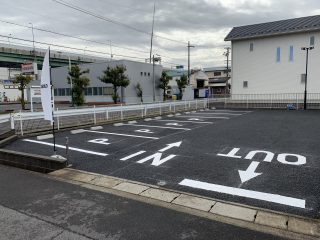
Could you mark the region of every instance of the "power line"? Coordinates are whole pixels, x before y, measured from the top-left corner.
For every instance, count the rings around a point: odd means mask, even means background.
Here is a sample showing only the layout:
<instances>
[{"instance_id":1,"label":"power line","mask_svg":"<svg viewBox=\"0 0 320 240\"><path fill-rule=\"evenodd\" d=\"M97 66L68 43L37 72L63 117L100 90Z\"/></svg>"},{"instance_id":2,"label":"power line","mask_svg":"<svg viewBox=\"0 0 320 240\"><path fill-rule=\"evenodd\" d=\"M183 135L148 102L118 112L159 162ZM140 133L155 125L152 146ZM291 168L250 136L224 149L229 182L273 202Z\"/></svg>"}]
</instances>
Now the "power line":
<instances>
[{"instance_id":1,"label":"power line","mask_svg":"<svg viewBox=\"0 0 320 240\"><path fill-rule=\"evenodd\" d=\"M78 48L74 47L70 47L63 45L54 44L45 42L35 41L34 42L36 43L44 45L58 47L68 49L76 50L80 51L84 51L93 53L109 55L111 54L107 52L96 51L85 49ZM144 61L144 58L140 57L135 57L126 55L116 54L116 56L132 58L133 59L143 59ZM13 39L26 42L33 42L32 40L24 39L15 37L11 37L9 38ZM2 35L0 35L0 37L8 38L8 36Z\"/></svg>"},{"instance_id":2,"label":"power line","mask_svg":"<svg viewBox=\"0 0 320 240\"><path fill-rule=\"evenodd\" d=\"M72 4L66 2L61 0L51 0L57 3L65 6L69 8L73 9L91 16L99 19L105 21L130 29L137 32L149 35L151 35L151 33L126 24L100 15L94 13L90 11L84 9ZM181 44L186 44L184 42L168 38L154 34L154 37L160 38L166 40L174 42Z\"/></svg>"},{"instance_id":3,"label":"power line","mask_svg":"<svg viewBox=\"0 0 320 240\"><path fill-rule=\"evenodd\" d=\"M111 45L109 44L93 40L91 40L84 38L68 35L69 34L60 33L50 30L34 27L34 30L38 30L39 31L53 34L57 35L71 38L88 42L104 45L109 46ZM114 47L120 48L132 51L143 53L150 53L147 51L137 50L135 49L124 47L113 44L110 44ZM29 26L20 24L7 21L3 20L0 20L0 22L26 28L31 29L31 27Z\"/></svg>"},{"instance_id":4,"label":"power line","mask_svg":"<svg viewBox=\"0 0 320 240\"><path fill-rule=\"evenodd\" d=\"M34 41L34 43L35 43L48 46L52 46L60 48L69 49L79 51L83 51L91 53L99 54L110 55L110 53L106 52L97 51L86 49L73 47L65 46L66 45L53 44L45 42L38 41ZM145 58L139 57L130 56L126 55L116 54L116 56L121 57L134 59L138 61L139 59L141 63L145 61ZM10 39L18 40L19 41L33 43L33 40L31 40L15 37L10 36ZM178 65L180 64L176 64L164 61L164 63L166 63L174 65ZM8 36L2 35L0 35L0 37L7 38L8 38ZM22 45L29 46L25 44L24 44Z\"/></svg>"}]
</instances>

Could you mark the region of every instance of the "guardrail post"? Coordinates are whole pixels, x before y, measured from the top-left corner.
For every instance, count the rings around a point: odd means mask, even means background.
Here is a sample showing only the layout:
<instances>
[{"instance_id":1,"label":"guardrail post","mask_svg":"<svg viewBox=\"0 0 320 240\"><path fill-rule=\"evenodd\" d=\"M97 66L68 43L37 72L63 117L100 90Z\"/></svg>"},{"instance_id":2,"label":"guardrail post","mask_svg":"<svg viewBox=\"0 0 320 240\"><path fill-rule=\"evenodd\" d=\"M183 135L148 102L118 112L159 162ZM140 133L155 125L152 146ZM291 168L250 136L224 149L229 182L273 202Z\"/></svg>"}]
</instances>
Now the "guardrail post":
<instances>
[{"instance_id":1,"label":"guardrail post","mask_svg":"<svg viewBox=\"0 0 320 240\"><path fill-rule=\"evenodd\" d=\"M185 112L187 109L187 101L185 99Z\"/></svg>"},{"instance_id":2,"label":"guardrail post","mask_svg":"<svg viewBox=\"0 0 320 240\"><path fill-rule=\"evenodd\" d=\"M121 104L121 120L123 120L123 104Z\"/></svg>"},{"instance_id":3,"label":"guardrail post","mask_svg":"<svg viewBox=\"0 0 320 240\"><path fill-rule=\"evenodd\" d=\"M189 101L189 111L191 108L191 101Z\"/></svg>"},{"instance_id":4,"label":"guardrail post","mask_svg":"<svg viewBox=\"0 0 320 240\"><path fill-rule=\"evenodd\" d=\"M15 129L14 122L14 116L11 112L10 114L10 118L11 130L14 130Z\"/></svg>"},{"instance_id":5,"label":"guardrail post","mask_svg":"<svg viewBox=\"0 0 320 240\"><path fill-rule=\"evenodd\" d=\"M145 117L147 117L147 106L145 106L144 109L145 113Z\"/></svg>"},{"instance_id":6,"label":"guardrail post","mask_svg":"<svg viewBox=\"0 0 320 240\"><path fill-rule=\"evenodd\" d=\"M173 106L174 110L174 114L176 111L176 104L174 102Z\"/></svg>"},{"instance_id":7,"label":"guardrail post","mask_svg":"<svg viewBox=\"0 0 320 240\"><path fill-rule=\"evenodd\" d=\"M109 112L107 107L106 112L106 119L108 122L109 118Z\"/></svg>"},{"instance_id":8,"label":"guardrail post","mask_svg":"<svg viewBox=\"0 0 320 240\"><path fill-rule=\"evenodd\" d=\"M60 121L58 113L58 109L57 107L57 112L56 116L57 120L57 129L60 130Z\"/></svg>"},{"instance_id":9,"label":"guardrail post","mask_svg":"<svg viewBox=\"0 0 320 240\"><path fill-rule=\"evenodd\" d=\"M22 113L20 109L20 128L21 136L23 136L23 128L22 117Z\"/></svg>"},{"instance_id":10,"label":"guardrail post","mask_svg":"<svg viewBox=\"0 0 320 240\"><path fill-rule=\"evenodd\" d=\"M96 106L94 104L94 124L95 126L97 122L96 119Z\"/></svg>"},{"instance_id":11,"label":"guardrail post","mask_svg":"<svg viewBox=\"0 0 320 240\"><path fill-rule=\"evenodd\" d=\"M172 106L171 105L172 103L170 101L169 109L170 113L172 110Z\"/></svg>"},{"instance_id":12,"label":"guardrail post","mask_svg":"<svg viewBox=\"0 0 320 240\"><path fill-rule=\"evenodd\" d=\"M162 111L161 102L159 102L159 106L160 116L162 115Z\"/></svg>"},{"instance_id":13,"label":"guardrail post","mask_svg":"<svg viewBox=\"0 0 320 240\"><path fill-rule=\"evenodd\" d=\"M299 105L298 94L296 92L296 109L299 110Z\"/></svg>"},{"instance_id":14,"label":"guardrail post","mask_svg":"<svg viewBox=\"0 0 320 240\"><path fill-rule=\"evenodd\" d=\"M196 111L198 107L198 102L196 98Z\"/></svg>"}]
</instances>

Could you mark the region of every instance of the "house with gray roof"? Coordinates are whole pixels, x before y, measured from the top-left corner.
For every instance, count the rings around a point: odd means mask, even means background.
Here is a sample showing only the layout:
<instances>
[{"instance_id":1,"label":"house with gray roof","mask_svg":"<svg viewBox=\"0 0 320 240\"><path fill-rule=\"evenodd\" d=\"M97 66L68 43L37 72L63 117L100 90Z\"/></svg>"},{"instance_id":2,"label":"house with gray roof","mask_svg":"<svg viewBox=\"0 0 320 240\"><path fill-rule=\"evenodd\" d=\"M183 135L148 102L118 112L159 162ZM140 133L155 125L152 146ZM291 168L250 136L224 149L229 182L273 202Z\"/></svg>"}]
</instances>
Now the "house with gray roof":
<instances>
[{"instance_id":1,"label":"house with gray roof","mask_svg":"<svg viewBox=\"0 0 320 240\"><path fill-rule=\"evenodd\" d=\"M308 93L320 93L320 15L270 22L237 27L234 27L226 37L224 41L231 41L232 49L232 57L231 92L233 95L240 94L277 94L292 93L303 94L305 85L306 57L306 52L300 48L313 46L315 48L309 52L308 83Z\"/></svg>"}]
</instances>

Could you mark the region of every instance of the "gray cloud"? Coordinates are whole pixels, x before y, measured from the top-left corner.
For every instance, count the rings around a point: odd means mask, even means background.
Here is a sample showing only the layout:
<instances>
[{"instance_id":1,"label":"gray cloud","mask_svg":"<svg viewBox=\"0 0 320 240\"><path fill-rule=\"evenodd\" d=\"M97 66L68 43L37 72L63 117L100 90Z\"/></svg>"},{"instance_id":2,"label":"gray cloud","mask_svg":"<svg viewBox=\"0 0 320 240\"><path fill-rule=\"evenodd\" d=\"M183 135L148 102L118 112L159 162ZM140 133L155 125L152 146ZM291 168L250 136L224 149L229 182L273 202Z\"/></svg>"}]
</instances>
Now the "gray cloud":
<instances>
[{"instance_id":1,"label":"gray cloud","mask_svg":"<svg viewBox=\"0 0 320 240\"><path fill-rule=\"evenodd\" d=\"M237 26L311 15L320 11L320 3L316 0L292 1L286 0L244 0L240 1L234 0L158 0L156 3L155 34L184 42L181 44L159 38L155 39L155 50L162 55L164 61L186 65L186 42L190 41L197 46L192 51L192 65L201 67L224 65L223 47L229 44L223 41L224 37L233 26ZM104 21L100 20L60 5L51 0L38 1L34 0L27 1L23 0L1 0L0 19L27 25L31 21L34 26L106 43L111 40L113 44L148 52L150 43L150 36ZM124 23L147 32L151 32L153 1L143 0L123 0L119 3L112 0L64 0L68 2L111 19ZM57 44L72 46L106 52L110 52L110 47L101 45L35 31L36 40ZM16 37L32 39L32 35L30 30L1 23L0 34L5 35L11 34ZM116 56L120 54L147 58L149 53L139 53L117 48L111 49Z\"/></svg>"}]
</instances>

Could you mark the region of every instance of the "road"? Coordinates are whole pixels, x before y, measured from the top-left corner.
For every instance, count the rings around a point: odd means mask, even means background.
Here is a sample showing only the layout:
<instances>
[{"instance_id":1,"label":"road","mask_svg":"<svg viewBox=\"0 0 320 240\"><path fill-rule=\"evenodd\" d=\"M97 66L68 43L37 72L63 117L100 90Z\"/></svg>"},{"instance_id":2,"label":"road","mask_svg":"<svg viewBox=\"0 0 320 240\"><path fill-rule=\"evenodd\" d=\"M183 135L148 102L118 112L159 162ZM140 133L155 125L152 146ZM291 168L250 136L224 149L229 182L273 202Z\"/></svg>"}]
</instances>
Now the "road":
<instances>
[{"instance_id":1,"label":"road","mask_svg":"<svg viewBox=\"0 0 320 240\"><path fill-rule=\"evenodd\" d=\"M88 128L73 134L69 131L57 133L58 153L65 156L64 145L68 136L70 144L69 160L75 169L98 173L151 184L213 198L314 218L319 218L320 200L320 178L319 171L320 165L318 144L320 124L319 119L320 113L316 111L253 111L212 110L193 112L186 114L165 116L161 119L149 119L117 125L107 125L92 130ZM52 155L52 139L38 140L34 136L26 139L22 139L8 146L9 149L40 154L47 156Z\"/></svg>"},{"instance_id":2,"label":"road","mask_svg":"<svg viewBox=\"0 0 320 240\"><path fill-rule=\"evenodd\" d=\"M128 240L133 239L168 239L172 240L179 239L210 239L225 240L272 239L277 240L282 238L237 227L186 214L113 195L95 191L52 179L47 176L14 168L5 167L0 165L0 219L0 240L18 240L71 239L83 240L92 239Z\"/></svg>"}]
</instances>

